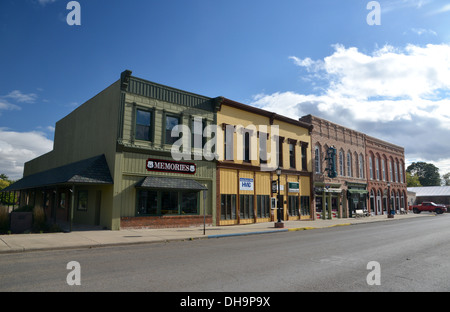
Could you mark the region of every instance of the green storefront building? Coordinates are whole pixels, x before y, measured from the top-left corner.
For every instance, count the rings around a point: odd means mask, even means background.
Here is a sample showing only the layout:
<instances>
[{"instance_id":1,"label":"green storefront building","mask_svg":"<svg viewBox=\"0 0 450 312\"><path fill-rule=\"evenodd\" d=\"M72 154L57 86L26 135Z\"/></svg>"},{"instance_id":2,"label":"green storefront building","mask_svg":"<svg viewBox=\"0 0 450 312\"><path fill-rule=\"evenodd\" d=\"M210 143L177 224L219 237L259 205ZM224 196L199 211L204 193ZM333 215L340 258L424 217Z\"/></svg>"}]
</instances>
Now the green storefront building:
<instances>
[{"instance_id":1,"label":"green storefront building","mask_svg":"<svg viewBox=\"0 0 450 312\"><path fill-rule=\"evenodd\" d=\"M202 158L202 150L196 145L190 149L191 159L174 161L170 149L177 138L170 135L174 125L184 125L191 129L216 124L216 100L158 84L135 77L128 70L123 72L118 80L56 123L53 151L25 163L24 177L4 191L20 191L20 205L42 206L48 219L68 224L99 225L108 229L178 226L185 226L203 224L215 224L216 163ZM194 137L190 142L199 142Z\"/></svg>"}]
</instances>

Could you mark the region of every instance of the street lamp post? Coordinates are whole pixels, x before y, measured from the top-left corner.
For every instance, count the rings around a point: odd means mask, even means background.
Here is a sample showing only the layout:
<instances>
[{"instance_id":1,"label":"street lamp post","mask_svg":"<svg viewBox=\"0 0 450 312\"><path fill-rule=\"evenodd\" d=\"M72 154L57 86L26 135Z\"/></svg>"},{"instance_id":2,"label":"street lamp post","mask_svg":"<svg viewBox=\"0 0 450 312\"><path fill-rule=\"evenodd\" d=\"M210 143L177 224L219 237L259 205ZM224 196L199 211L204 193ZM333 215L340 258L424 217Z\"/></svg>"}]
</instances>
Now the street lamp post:
<instances>
[{"instance_id":1,"label":"street lamp post","mask_svg":"<svg viewBox=\"0 0 450 312\"><path fill-rule=\"evenodd\" d=\"M280 183L281 169L279 166L276 170L276 173L278 177L278 183L277 188L278 186L277 195L277 222L275 223L275 227L278 228L284 228L284 224L281 219L282 209L280 197Z\"/></svg>"}]
</instances>

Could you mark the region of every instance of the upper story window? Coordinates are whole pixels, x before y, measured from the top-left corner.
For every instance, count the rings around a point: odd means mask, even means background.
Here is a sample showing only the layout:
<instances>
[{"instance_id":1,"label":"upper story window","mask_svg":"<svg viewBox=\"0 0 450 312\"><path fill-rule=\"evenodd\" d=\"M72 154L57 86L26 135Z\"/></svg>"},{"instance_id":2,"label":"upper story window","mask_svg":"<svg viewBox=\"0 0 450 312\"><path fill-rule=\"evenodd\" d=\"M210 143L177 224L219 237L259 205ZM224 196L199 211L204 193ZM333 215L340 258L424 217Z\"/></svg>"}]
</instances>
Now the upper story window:
<instances>
[{"instance_id":1,"label":"upper story window","mask_svg":"<svg viewBox=\"0 0 450 312\"><path fill-rule=\"evenodd\" d=\"M135 139L139 140L150 141L152 140L153 134L153 124L153 117L152 119L153 112L140 109L136 109L136 128Z\"/></svg>"},{"instance_id":2,"label":"upper story window","mask_svg":"<svg viewBox=\"0 0 450 312\"><path fill-rule=\"evenodd\" d=\"M175 126L180 124L180 117L173 115L166 115L165 118L165 144L172 144L176 142L179 138L180 137L172 137L171 134L172 130Z\"/></svg>"},{"instance_id":3,"label":"upper story window","mask_svg":"<svg viewBox=\"0 0 450 312\"><path fill-rule=\"evenodd\" d=\"M304 142L301 146L301 154L302 166L302 170L307 170L307 146L309 146L305 143Z\"/></svg>"},{"instance_id":4,"label":"upper story window","mask_svg":"<svg viewBox=\"0 0 450 312\"><path fill-rule=\"evenodd\" d=\"M339 154L339 172L341 176L344 176L345 175L344 168L344 156L342 151L340 151Z\"/></svg>"},{"instance_id":5,"label":"upper story window","mask_svg":"<svg viewBox=\"0 0 450 312\"><path fill-rule=\"evenodd\" d=\"M360 174L359 176L360 178L364 178L364 158L362 154L360 154L359 159L359 168Z\"/></svg>"},{"instance_id":6,"label":"upper story window","mask_svg":"<svg viewBox=\"0 0 450 312\"><path fill-rule=\"evenodd\" d=\"M347 155L347 175L350 177L352 177L352 157L350 152L348 152Z\"/></svg>"},{"instance_id":7,"label":"upper story window","mask_svg":"<svg viewBox=\"0 0 450 312\"><path fill-rule=\"evenodd\" d=\"M294 168L296 167L295 158L295 145L291 143L289 145L289 154L290 164L290 168Z\"/></svg>"},{"instance_id":8,"label":"upper story window","mask_svg":"<svg viewBox=\"0 0 450 312\"><path fill-rule=\"evenodd\" d=\"M250 161L250 134L247 130L245 133L244 131L244 140L243 153L244 157L243 161L249 163Z\"/></svg>"},{"instance_id":9,"label":"upper story window","mask_svg":"<svg viewBox=\"0 0 450 312\"><path fill-rule=\"evenodd\" d=\"M314 162L315 164L315 173L321 173L320 162L320 150L319 146L315 146Z\"/></svg>"}]
</instances>

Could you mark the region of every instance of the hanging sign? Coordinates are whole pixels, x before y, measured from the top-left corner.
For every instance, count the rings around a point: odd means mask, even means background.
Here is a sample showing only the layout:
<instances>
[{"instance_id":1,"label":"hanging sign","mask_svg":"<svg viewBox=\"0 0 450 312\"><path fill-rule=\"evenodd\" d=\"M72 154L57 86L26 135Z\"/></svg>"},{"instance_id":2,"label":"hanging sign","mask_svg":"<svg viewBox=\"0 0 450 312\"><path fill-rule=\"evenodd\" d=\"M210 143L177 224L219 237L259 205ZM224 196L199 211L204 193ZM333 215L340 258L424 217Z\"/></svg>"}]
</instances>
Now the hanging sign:
<instances>
[{"instance_id":1,"label":"hanging sign","mask_svg":"<svg viewBox=\"0 0 450 312\"><path fill-rule=\"evenodd\" d=\"M196 165L192 163L187 163L174 161L164 160L152 159L148 159L146 163L146 167L147 171L166 172L176 173L189 174L196 174Z\"/></svg>"}]
</instances>

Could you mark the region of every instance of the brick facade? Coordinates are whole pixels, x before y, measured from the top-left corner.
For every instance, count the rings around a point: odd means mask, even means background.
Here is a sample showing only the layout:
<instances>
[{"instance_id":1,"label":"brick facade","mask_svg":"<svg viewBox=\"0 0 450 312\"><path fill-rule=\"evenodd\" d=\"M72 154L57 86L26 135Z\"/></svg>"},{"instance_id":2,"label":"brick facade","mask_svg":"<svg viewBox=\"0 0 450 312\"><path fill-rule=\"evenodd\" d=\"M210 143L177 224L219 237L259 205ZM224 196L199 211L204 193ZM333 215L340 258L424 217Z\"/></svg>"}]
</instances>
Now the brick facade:
<instances>
[{"instance_id":1,"label":"brick facade","mask_svg":"<svg viewBox=\"0 0 450 312\"><path fill-rule=\"evenodd\" d=\"M391 199L389 206L399 213L401 208L406 209L407 205L407 190L405 168L405 163L404 148L366 135L366 160L367 164L366 168L368 184L369 198L369 209L376 215L388 213L387 207L389 198ZM390 197L388 191L390 189Z\"/></svg>"},{"instance_id":2,"label":"brick facade","mask_svg":"<svg viewBox=\"0 0 450 312\"><path fill-rule=\"evenodd\" d=\"M307 115L299 119L313 124L313 130L311 134L313 165L313 181L315 194L313 204L315 209L320 211L315 216L319 218L346 217L351 217L355 209L365 209L367 204L364 194L367 182L365 171L365 134L339 125L315 116ZM324 170L327 166L327 151L329 147L335 147L337 151L336 160L337 177L332 179L328 177L327 171ZM330 210L325 208L331 206L331 215ZM321 209L324 205L325 209Z\"/></svg>"},{"instance_id":3,"label":"brick facade","mask_svg":"<svg viewBox=\"0 0 450 312\"><path fill-rule=\"evenodd\" d=\"M158 228L173 228L195 226L199 226L204 224L204 216L169 216L165 216L145 217L121 217L120 225L121 229L135 229ZM205 221L206 226L212 226L212 216L208 215Z\"/></svg>"}]
</instances>

